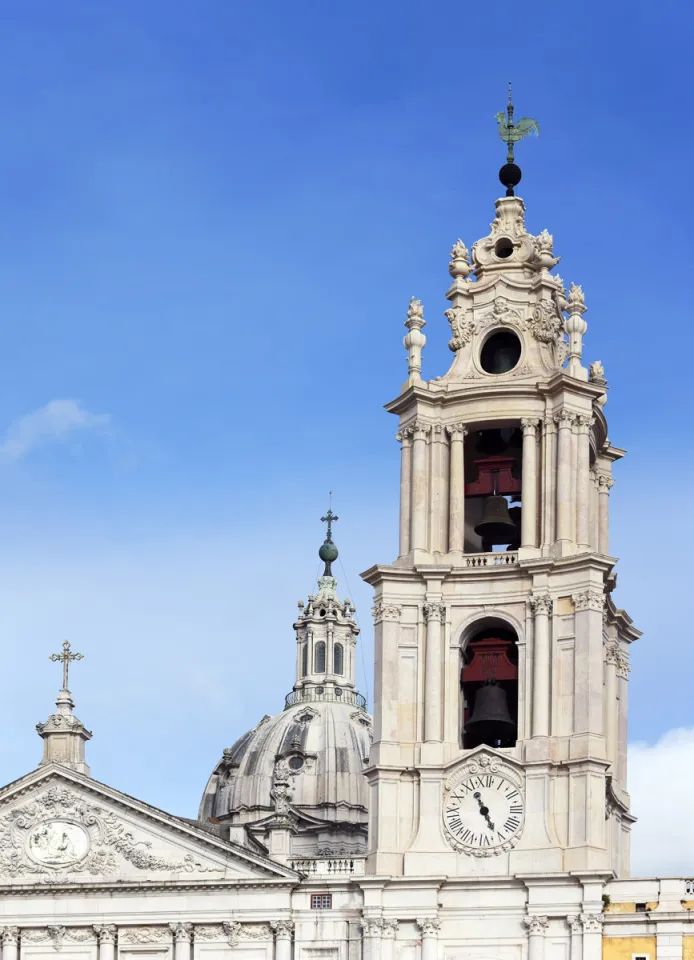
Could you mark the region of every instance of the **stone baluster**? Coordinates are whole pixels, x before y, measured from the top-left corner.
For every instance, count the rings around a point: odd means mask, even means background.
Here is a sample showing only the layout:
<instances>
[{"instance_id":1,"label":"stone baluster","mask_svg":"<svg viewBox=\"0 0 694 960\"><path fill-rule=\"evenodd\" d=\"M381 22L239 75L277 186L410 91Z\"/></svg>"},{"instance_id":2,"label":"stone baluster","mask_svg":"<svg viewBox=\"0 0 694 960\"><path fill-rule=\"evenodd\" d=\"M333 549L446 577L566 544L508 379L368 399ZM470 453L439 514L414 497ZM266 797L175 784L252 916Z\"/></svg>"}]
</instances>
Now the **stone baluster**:
<instances>
[{"instance_id":1,"label":"stone baluster","mask_svg":"<svg viewBox=\"0 0 694 960\"><path fill-rule=\"evenodd\" d=\"M381 960L397 960L395 950L395 942L398 926L398 920L390 919L384 919L382 922L382 933Z\"/></svg>"},{"instance_id":2,"label":"stone baluster","mask_svg":"<svg viewBox=\"0 0 694 960\"><path fill-rule=\"evenodd\" d=\"M582 960L582 933L583 929L580 916L575 915L568 915L566 919L571 931L570 950L570 960Z\"/></svg>"},{"instance_id":3,"label":"stone baluster","mask_svg":"<svg viewBox=\"0 0 694 960\"><path fill-rule=\"evenodd\" d=\"M581 914L580 917L583 928L583 960L601 960L602 956L602 936L603 916L600 914Z\"/></svg>"},{"instance_id":4,"label":"stone baluster","mask_svg":"<svg viewBox=\"0 0 694 960\"><path fill-rule=\"evenodd\" d=\"M538 507L538 464L537 431L539 419L522 418L521 422L523 433L522 458L522 482L521 547L537 547Z\"/></svg>"},{"instance_id":5,"label":"stone baluster","mask_svg":"<svg viewBox=\"0 0 694 960\"><path fill-rule=\"evenodd\" d=\"M117 926L109 923L104 925L94 925L93 929L98 939L99 945L99 960L114 960L116 943L117 931Z\"/></svg>"},{"instance_id":6,"label":"stone baluster","mask_svg":"<svg viewBox=\"0 0 694 960\"><path fill-rule=\"evenodd\" d=\"M571 542L571 511L573 499L572 464L571 450L572 446L572 426L575 414L565 410L560 410L554 417L558 429L557 448L556 531L556 541L560 548L564 547Z\"/></svg>"},{"instance_id":7,"label":"stone baluster","mask_svg":"<svg viewBox=\"0 0 694 960\"><path fill-rule=\"evenodd\" d=\"M605 726L607 759L613 766L613 775L615 771L615 766L617 758L618 728L618 705L617 670L620 654L618 644L612 640L607 643L605 650Z\"/></svg>"},{"instance_id":8,"label":"stone baluster","mask_svg":"<svg viewBox=\"0 0 694 960\"><path fill-rule=\"evenodd\" d=\"M545 936L548 925L548 917L539 915L529 915L524 917L524 922L528 930L528 960L544 960L545 944Z\"/></svg>"},{"instance_id":9,"label":"stone baluster","mask_svg":"<svg viewBox=\"0 0 694 960\"><path fill-rule=\"evenodd\" d=\"M421 956L422 960L437 960L438 954L438 938L441 922L437 917L418 919L416 922L420 929L422 937L422 949Z\"/></svg>"},{"instance_id":10,"label":"stone baluster","mask_svg":"<svg viewBox=\"0 0 694 960\"><path fill-rule=\"evenodd\" d=\"M363 941L362 960L380 960L381 952L383 922L380 917L363 917L360 923L363 934Z\"/></svg>"},{"instance_id":11,"label":"stone baluster","mask_svg":"<svg viewBox=\"0 0 694 960\"><path fill-rule=\"evenodd\" d=\"M461 423L447 425L446 429L450 438L449 519L449 537L448 548L450 552L462 552L464 548L465 517L464 476L464 440L467 433L466 427Z\"/></svg>"},{"instance_id":12,"label":"stone baluster","mask_svg":"<svg viewBox=\"0 0 694 960\"><path fill-rule=\"evenodd\" d=\"M412 440L413 432L411 428L404 428L395 435L401 445L400 501L399 556L404 556L410 551L411 499L412 475Z\"/></svg>"},{"instance_id":13,"label":"stone baluster","mask_svg":"<svg viewBox=\"0 0 694 960\"><path fill-rule=\"evenodd\" d=\"M292 943L294 928L294 922L287 919L281 919L271 923L271 927L274 932L275 942L275 947L274 960L291 960L292 954Z\"/></svg>"},{"instance_id":14,"label":"stone baluster","mask_svg":"<svg viewBox=\"0 0 694 960\"><path fill-rule=\"evenodd\" d=\"M19 941L20 935L20 928L16 926L4 926L1 931L2 944L3 944L2 954L3 960L17 960L18 956Z\"/></svg>"},{"instance_id":15,"label":"stone baluster","mask_svg":"<svg viewBox=\"0 0 694 960\"><path fill-rule=\"evenodd\" d=\"M412 478L411 489L411 528L410 549L427 550L427 491L428 457L427 439L432 426L418 420L413 426Z\"/></svg>"},{"instance_id":16,"label":"stone baluster","mask_svg":"<svg viewBox=\"0 0 694 960\"><path fill-rule=\"evenodd\" d=\"M425 684L424 722L425 734L425 741L438 742L442 741L442 704L443 700L442 679L442 622L445 617L445 605L437 601L428 601L425 605L424 610L426 621Z\"/></svg>"},{"instance_id":17,"label":"stone baluster","mask_svg":"<svg viewBox=\"0 0 694 960\"><path fill-rule=\"evenodd\" d=\"M594 422L594 418L587 416L580 415L576 417L577 439L576 530L577 528L576 538L579 548L585 550L590 549L590 487L591 483L590 470L590 429Z\"/></svg>"},{"instance_id":18,"label":"stone baluster","mask_svg":"<svg viewBox=\"0 0 694 960\"><path fill-rule=\"evenodd\" d=\"M599 473L597 477L598 483L598 499L599 503L598 508L598 552L604 555L609 555L609 493L615 481L609 476Z\"/></svg>"},{"instance_id":19,"label":"stone baluster","mask_svg":"<svg viewBox=\"0 0 694 960\"><path fill-rule=\"evenodd\" d=\"M192 923L176 922L168 924L174 939L174 960L190 960L191 954L191 947L193 928Z\"/></svg>"},{"instance_id":20,"label":"stone baluster","mask_svg":"<svg viewBox=\"0 0 694 960\"><path fill-rule=\"evenodd\" d=\"M550 643L549 616L552 609L552 601L550 596L546 594L530 597L530 604L534 614L533 653L532 730L532 737L549 737L550 707Z\"/></svg>"}]
</instances>

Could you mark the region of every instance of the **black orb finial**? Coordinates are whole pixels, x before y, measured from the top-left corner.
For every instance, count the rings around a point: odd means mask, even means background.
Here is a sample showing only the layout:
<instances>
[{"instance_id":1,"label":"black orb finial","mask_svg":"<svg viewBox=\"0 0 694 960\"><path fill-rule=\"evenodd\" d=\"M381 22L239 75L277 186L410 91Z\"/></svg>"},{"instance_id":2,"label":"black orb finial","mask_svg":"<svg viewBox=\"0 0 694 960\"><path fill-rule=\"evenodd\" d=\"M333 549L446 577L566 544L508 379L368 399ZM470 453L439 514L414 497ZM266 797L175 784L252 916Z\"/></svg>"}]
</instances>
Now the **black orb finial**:
<instances>
[{"instance_id":1,"label":"black orb finial","mask_svg":"<svg viewBox=\"0 0 694 960\"><path fill-rule=\"evenodd\" d=\"M319 558L325 563L324 576L332 576L331 564L338 558L338 550L332 539L332 524L340 518L335 515L330 507L326 515L320 520L327 523L326 539L319 549Z\"/></svg>"},{"instance_id":2,"label":"black orb finial","mask_svg":"<svg viewBox=\"0 0 694 960\"><path fill-rule=\"evenodd\" d=\"M521 180L522 174L520 168L514 161L514 145L530 133L538 136L539 126L536 121L531 118L523 118L514 124L514 110L511 85L509 81L509 97L505 117L503 111L495 115L501 139L507 144L507 161L499 172L499 179L506 188L506 197L515 196L514 189Z\"/></svg>"}]
</instances>

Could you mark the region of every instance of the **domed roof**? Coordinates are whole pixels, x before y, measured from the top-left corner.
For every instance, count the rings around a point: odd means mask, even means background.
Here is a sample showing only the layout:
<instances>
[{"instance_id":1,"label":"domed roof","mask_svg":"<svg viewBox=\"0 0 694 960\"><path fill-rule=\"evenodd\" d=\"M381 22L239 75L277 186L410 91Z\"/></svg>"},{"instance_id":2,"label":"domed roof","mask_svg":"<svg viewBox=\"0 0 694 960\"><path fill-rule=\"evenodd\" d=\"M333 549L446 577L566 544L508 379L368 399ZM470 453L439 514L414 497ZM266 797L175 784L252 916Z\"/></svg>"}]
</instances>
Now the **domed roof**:
<instances>
[{"instance_id":1,"label":"domed roof","mask_svg":"<svg viewBox=\"0 0 694 960\"><path fill-rule=\"evenodd\" d=\"M295 809L332 822L365 822L368 799L368 785L363 773L367 763L371 744L371 718L357 702L358 695L344 689L341 697L335 697L336 689L325 698L318 696L298 700L279 715L265 717L250 731L238 739L224 754L209 780L202 799L199 819L231 820L236 823L251 823L275 811L273 790L278 775L288 775L290 804Z\"/></svg>"}]
</instances>

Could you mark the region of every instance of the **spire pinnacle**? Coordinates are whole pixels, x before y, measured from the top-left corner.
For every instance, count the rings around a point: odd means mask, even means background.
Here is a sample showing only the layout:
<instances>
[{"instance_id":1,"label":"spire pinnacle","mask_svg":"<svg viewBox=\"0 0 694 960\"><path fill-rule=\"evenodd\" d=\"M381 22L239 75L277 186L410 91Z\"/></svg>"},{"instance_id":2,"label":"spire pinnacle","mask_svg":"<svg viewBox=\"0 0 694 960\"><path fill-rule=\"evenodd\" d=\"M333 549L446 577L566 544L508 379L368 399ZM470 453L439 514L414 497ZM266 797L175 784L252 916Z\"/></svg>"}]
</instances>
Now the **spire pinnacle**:
<instances>
[{"instance_id":1,"label":"spire pinnacle","mask_svg":"<svg viewBox=\"0 0 694 960\"><path fill-rule=\"evenodd\" d=\"M338 551L332 539L332 524L338 521L339 517L333 513L331 505L326 515L321 518L321 522L327 523L326 539L319 549L319 557L325 564L323 577L332 577L331 565L338 557ZM332 491L329 498L332 499Z\"/></svg>"},{"instance_id":2,"label":"spire pinnacle","mask_svg":"<svg viewBox=\"0 0 694 960\"><path fill-rule=\"evenodd\" d=\"M50 716L45 723L36 724L37 731L44 741L44 753L41 765L52 763L60 763L88 776L89 768L85 760L85 743L93 736L73 713L74 704L68 685L70 662L83 659L83 654L71 652L69 641L64 640L61 654L54 653L49 656L50 661L63 663L62 687L59 692L56 702L56 712Z\"/></svg>"},{"instance_id":3,"label":"spire pinnacle","mask_svg":"<svg viewBox=\"0 0 694 960\"><path fill-rule=\"evenodd\" d=\"M520 182L522 175L521 171L514 160L514 145L531 133L537 136L539 132L539 124L532 118L522 118L515 124L514 119L514 107L512 99L512 85L509 80L509 95L505 118L503 110L496 114L495 119L498 125L500 139L507 144L507 153L506 164L500 169L499 178L501 182L506 188L506 197L514 196L514 188Z\"/></svg>"}]
</instances>

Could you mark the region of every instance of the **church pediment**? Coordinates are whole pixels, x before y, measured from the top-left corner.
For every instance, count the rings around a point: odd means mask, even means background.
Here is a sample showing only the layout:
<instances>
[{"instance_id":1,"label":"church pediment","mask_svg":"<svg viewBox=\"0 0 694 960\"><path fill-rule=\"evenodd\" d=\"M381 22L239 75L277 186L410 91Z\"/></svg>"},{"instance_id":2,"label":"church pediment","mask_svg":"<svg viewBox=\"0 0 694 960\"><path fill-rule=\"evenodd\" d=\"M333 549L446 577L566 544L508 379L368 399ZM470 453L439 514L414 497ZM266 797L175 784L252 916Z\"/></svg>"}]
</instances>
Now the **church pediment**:
<instances>
[{"instance_id":1,"label":"church pediment","mask_svg":"<svg viewBox=\"0 0 694 960\"><path fill-rule=\"evenodd\" d=\"M207 833L203 829L129 797L91 779L55 764L38 770L0 790L0 885L114 883L120 887L129 882L200 883L287 878L296 878L294 872L253 852Z\"/></svg>"}]
</instances>

